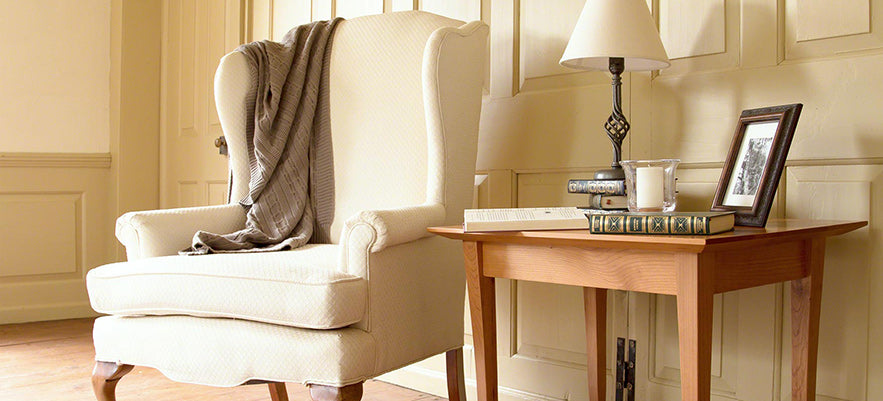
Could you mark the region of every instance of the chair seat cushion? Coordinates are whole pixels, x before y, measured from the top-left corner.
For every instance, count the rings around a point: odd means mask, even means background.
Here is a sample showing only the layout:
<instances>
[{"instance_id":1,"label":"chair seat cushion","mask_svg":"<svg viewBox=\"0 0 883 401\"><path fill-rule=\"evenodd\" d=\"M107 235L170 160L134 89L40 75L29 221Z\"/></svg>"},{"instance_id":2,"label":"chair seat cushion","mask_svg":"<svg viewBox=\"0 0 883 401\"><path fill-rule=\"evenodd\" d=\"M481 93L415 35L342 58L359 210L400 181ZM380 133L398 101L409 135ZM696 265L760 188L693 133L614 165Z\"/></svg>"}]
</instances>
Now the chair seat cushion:
<instances>
[{"instance_id":1,"label":"chair seat cushion","mask_svg":"<svg viewBox=\"0 0 883 401\"><path fill-rule=\"evenodd\" d=\"M308 245L291 251L241 254L216 254L196 256L167 256L106 265L91 270L87 276L87 286L92 307L98 312L124 316L147 315L182 315L235 318L303 328L328 329L343 327L361 320L365 312L367 300L367 280L336 270L339 245Z\"/></svg>"}]
</instances>

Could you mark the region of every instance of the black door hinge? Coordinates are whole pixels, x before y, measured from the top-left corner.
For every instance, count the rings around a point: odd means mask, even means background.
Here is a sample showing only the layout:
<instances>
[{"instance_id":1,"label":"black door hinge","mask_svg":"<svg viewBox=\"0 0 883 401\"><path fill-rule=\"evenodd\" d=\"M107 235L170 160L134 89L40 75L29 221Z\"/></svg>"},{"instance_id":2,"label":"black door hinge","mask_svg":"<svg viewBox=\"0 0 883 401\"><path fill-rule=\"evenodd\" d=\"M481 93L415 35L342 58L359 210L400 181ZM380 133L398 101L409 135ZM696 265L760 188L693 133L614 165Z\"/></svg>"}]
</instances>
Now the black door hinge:
<instances>
[{"instance_id":1,"label":"black door hinge","mask_svg":"<svg viewBox=\"0 0 883 401\"><path fill-rule=\"evenodd\" d=\"M626 359L625 338L617 338L616 380L615 378L616 392L615 401L635 401L635 371L636 349L636 340L628 340L628 354Z\"/></svg>"}]
</instances>

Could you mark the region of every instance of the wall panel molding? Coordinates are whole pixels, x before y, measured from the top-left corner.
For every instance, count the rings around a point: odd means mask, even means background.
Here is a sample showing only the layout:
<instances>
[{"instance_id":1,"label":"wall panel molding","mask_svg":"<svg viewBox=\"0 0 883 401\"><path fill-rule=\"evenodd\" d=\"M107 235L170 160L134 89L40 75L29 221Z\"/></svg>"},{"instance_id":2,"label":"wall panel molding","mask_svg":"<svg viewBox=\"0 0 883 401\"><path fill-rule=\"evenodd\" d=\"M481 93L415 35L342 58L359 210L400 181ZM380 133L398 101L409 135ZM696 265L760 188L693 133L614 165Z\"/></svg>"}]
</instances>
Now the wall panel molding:
<instances>
[{"instance_id":1,"label":"wall panel molding","mask_svg":"<svg viewBox=\"0 0 883 401\"><path fill-rule=\"evenodd\" d=\"M650 294L650 333L646 351L649 357L649 382L674 387L680 387L680 376L678 348L678 333L676 324L677 320L677 308L674 296ZM738 312L738 292L716 294L714 298L714 322L712 330L712 394L735 397L737 388L736 366L738 358L737 339L732 333L736 332Z\"/></svg>"},{"instance_id":2,"label":"wall panel molding","mask_svg":"<svg viewBox=\"0 0 883 401\"><path fill-rule=\"evenodd\" d=\"M64 168L88 168L109 169L111 166L111 153L0 153L0 168L32 168L41 167Z\"/></svg>"},{"instance_id":3,"label":"wall panel molding","mask_svg":"<svg viewBox=\"0 0 883 401\"><path fill-rule=\"evenodd\" d=\"M658 0L658 15L660 35L665 47L668 57L672 60L693 57L712 55L726 52L726 13L724 0L708 0L700 2L686 2L678 0Z\"/></svg>"},{"instance_id":4,"label":"wall panel molding","mask_svg":"<svg viewBox=\"0 0 883 401\"><path fill-rule=\"evenodd\" d=\"M705 3L699 8L692 2L671 1L670 3L660 0L659 25L660 31L665 33L664 38L672 44L672 52L668 56L673 59L670 67L659 71L659 75L666 76L679 75L704 71L715 71L735 69L740 66L741 44L741 13L739 1L716 1Z\"/></svg>"},{"instance_id":5,"label":"wall panel molding","mask_svg":"<svg viewBox=\"0 0 883 401\"><path fill-rule=\"evenodd\" d=\"M83 192L58 192L54 191L18 192L0 192L0 256L0 278L43 276L68 277L82 272L82 256L84 245L82 235L83 218L82 213Z\"/></svg>"},{"instance_id":6,"label":"wall panel molding","mask_svg":"<svg viewBox=\"0 0 883 401\"><path fill-rule=\"evenodd\" d=\"M546 0L516 0L515 5L514 21L511 33L515 39L513 63L513 75L517 93L550 90L559 90L574 87L594 85L610 85L610 79L606 72L600 71L587 72L565 67L558 64L582 9L585 1L577 0L560 1L556 7L550 7ZM625 77L626 82L630 77Z\"/></svg>"},{"instance_id":7,"label":"wall panel molding","mask_svg":"<svg viewBox=\"0 0 883 401\"><path fill-rule=\"evenodd\" d=\"M785 16L784 20L785 42L785 60L795 60L828 57L840 54L883 49L883 0L848 0L833 2L822 0L785 0Z\"/></svg>"},{"instance_id":8,"label":"wall panel molding","mask_svg":"<svg viewBox=\"0 0 883 401\"><path fill-rule=\"evenodd\" d=\"M115 261L114 218L115 211L111 201L112 190L110 186L112 172L109 155L90 155L82 160L76 156L64 155L59 156L28 155L19 164L0 163L0 235L3 245L0 250L0 324L94 316L89 304L85 286L85 274L93 267Z\"/></svg>"}]
</instances>

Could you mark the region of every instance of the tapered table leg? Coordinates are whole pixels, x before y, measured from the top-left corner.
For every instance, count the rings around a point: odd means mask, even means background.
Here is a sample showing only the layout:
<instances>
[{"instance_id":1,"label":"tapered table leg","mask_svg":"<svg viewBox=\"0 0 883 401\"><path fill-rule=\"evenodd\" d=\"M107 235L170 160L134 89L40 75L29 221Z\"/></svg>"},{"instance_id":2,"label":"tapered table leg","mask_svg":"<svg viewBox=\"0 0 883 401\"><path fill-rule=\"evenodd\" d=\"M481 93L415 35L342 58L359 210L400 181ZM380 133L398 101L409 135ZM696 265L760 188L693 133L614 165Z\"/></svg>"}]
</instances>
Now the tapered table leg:
<instances>
[{"instance_id":1,"label":"tapered table leg","mask_svg":"<svg viewBox=\"0 0 883 401\"><path fill-rule=\"evenodd\" d=\"M498 400L497 377L495 309L495 290L494 279L483 275L482 247L480 243L469 241L463 241L468 295L473 332L473 343L475 352L476 374L479 401L494 401Z\"/></svg>"},{"instance_id":2,"label":"tapered table leg","mask_svg":"<svg viewBox=\"0 0 883 401\"><path fill-rule=\"evenodd\" d=\"M606 401L606 325L607 289L584 287L585 320L586 328L586 347L589 399L593 401Z\"/></svg>"},{"instance_id":3,"label":"tapered table leg","mask_svg":"<svg viewBox=\"0 0 883 401\"><path fill-rule=\"evenodd\" d=\"M815 401L816 387L816 375L819 323L821 304L823 269L825 246L824 238L810 240L809 276L791 282L792 355L792 401Z\"/></svg>"},{"instance_id":4,"label":"tapered table leg","mask_svg":"<svg viewBox=\"0 0 883 401\"><path fill-rule=\"evenodd\" d=\"M705 253L679 256L677 304L680 354L681 388L682 401L710 401L711 362L711 346L714 286L713 279L713 258Z\"/></svg>"}]
</instances>

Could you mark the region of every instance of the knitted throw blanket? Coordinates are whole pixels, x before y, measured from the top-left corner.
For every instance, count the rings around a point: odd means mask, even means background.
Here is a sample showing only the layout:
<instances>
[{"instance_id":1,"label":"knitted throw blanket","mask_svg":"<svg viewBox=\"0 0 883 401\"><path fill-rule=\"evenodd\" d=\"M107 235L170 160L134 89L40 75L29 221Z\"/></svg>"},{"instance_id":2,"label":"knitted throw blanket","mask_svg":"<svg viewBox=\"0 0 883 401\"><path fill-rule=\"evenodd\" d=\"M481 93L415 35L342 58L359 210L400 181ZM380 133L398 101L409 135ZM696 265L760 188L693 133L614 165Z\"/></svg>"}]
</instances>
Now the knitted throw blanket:
<instances>
[{"instance_id":1,"label":"knitted throw blanket","mask_svg":"<svg viewBox=\"0 0 883 401\"><path fill-rule=\"evenodd\" d=\"M328 71L333 30L341 19L319 21L294 28L284 36L281 43L262 41L244 45L236 49L245 55L253 72L257 90L253 113L249 110L246 138L250 170L249 193L240 203L248 210L246 228L229 234L215 234L199 230L193 238L192 248L182 251L183 255L225 252L254 252L292 249L310 242L327 244L333 212L333 163L329 113Z\"/></svg>"}]
</instances>

